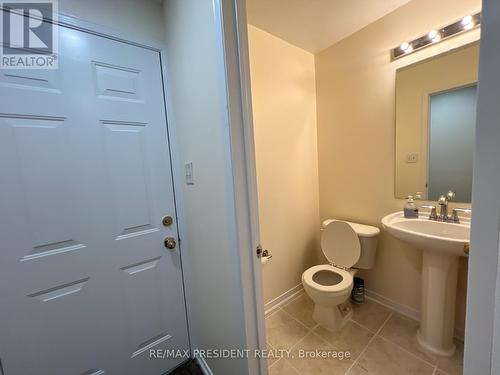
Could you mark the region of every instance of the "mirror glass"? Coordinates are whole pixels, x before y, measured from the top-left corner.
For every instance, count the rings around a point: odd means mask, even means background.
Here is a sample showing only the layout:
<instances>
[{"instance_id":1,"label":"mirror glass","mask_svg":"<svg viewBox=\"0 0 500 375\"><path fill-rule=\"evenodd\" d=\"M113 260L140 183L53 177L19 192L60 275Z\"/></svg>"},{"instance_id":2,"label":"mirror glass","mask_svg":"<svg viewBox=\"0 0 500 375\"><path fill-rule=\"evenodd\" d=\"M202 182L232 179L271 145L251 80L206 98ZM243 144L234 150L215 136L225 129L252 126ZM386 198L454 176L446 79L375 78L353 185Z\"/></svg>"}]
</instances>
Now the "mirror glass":
<instances>
[{"instance_id":1,"label":"mirror glass","mask_svg":"<svg viewBox=\"0 0 500 375\"><path fill-rule=\"evenodd\" d=\"M474 136L476 121L477 81L479 54L479 44L472 44L399 69L396 74L396 156L395 192L396 198L405 198L409 195L421 194L424 200L437 200L440 195L452 190L456 192L456 201L466 203L471 202L471 196Z\"/></svg>"}]
</instances>

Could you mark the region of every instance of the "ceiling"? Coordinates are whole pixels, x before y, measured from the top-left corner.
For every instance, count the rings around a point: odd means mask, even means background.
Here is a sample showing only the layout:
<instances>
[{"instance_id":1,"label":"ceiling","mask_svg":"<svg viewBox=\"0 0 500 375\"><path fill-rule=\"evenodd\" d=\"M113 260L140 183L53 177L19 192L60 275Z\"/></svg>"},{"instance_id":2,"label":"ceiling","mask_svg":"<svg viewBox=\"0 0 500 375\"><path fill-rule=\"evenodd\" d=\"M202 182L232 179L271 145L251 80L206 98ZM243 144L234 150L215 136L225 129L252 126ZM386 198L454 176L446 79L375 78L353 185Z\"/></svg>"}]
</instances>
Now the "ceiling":
<instances>
[{"instance_id":1,"label":"ceiling","mask_svg":"<svg viewBox=\"0 0 500 375\"><path fill-rule=\"evenodd\" d=\"M247 17L250 24L259 28L312 53L316 53L336 43L408 2L411 0L247 0Z\"/></svg>"}]
</instances>

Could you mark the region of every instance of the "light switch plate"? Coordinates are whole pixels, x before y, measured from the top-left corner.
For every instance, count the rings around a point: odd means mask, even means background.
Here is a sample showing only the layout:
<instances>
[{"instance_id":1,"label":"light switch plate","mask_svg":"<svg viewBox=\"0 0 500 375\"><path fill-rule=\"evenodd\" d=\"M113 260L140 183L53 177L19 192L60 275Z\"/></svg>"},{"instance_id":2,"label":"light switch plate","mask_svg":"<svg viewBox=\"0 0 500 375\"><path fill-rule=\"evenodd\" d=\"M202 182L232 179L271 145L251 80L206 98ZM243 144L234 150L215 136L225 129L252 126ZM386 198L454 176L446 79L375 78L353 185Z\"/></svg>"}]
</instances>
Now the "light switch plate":
<instances>
[{"instance_id":1,"label":"light switch plate","mask_svg":"<svg viewBox=\"0 0 500 375\"><path fill-rule=\"evenodd\" d=\"M406 163L417 163L418 161L418 154L416 153L411 153L406 155Z\"/></svg>"},{"instance_id":2,"label":"light switch plate","mask_svg":"<svg viewBox=\"0 0 500 375\"><path fill-rule=\"evenodd\" d=\"M193 163L191 162L185 164L185 180L187 185L194 185L194 176Z\"/></svg>"}]
</instances>

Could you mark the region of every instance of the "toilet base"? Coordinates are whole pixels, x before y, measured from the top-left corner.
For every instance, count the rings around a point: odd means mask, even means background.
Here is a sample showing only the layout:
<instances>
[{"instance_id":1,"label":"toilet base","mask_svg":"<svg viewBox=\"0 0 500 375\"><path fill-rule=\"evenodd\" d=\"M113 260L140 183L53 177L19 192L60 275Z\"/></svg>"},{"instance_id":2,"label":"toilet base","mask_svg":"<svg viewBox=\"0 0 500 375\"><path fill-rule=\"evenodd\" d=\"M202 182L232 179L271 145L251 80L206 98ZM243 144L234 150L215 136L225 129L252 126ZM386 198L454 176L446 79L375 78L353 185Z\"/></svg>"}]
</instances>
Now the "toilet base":
<instances>
[{"instance_id":1,"label":"toilet base","mask_svg":"<svg viewBox=\"0 0 500 375\"><path fill-rule=\"evenodd\" d=\"M313 319L320 325L326 329L333 332L337 332L341 330L350 318L352 314L352 308L344 303L343 304L334 306L324 306L319 304L315 304L314 309L313 315Z\"/></svg>"}]
</instances>

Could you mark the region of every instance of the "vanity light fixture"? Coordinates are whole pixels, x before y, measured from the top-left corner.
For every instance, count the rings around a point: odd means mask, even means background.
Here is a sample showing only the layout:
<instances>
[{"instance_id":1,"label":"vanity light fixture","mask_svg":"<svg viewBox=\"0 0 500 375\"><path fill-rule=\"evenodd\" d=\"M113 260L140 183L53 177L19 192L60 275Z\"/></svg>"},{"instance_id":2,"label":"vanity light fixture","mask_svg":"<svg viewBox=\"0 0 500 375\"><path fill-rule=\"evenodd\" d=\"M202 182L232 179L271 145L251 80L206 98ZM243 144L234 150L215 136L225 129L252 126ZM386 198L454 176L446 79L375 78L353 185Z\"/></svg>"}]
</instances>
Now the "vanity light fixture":
<instances>
[{"instance_id":1,"label":"vanity light fixture","mask_svg":"<svg viewBox=\"0 0 500 375\"><path fill-rule=\"evenodd\" d=\"M460 20L438 29L431 30L427 34L410 41L402 43L400 46L392 49L392 60L395 60L436 43L454 36L471 30L480 26L481 20L481 12L474 14L465 16Z\"/></svg>"}]
</instances>

